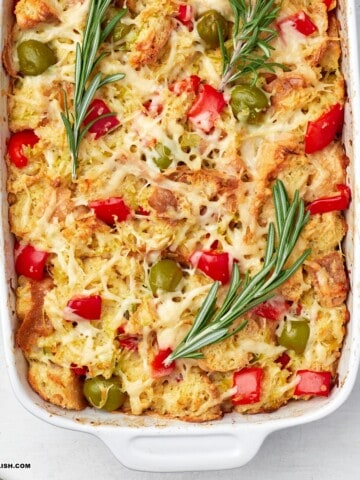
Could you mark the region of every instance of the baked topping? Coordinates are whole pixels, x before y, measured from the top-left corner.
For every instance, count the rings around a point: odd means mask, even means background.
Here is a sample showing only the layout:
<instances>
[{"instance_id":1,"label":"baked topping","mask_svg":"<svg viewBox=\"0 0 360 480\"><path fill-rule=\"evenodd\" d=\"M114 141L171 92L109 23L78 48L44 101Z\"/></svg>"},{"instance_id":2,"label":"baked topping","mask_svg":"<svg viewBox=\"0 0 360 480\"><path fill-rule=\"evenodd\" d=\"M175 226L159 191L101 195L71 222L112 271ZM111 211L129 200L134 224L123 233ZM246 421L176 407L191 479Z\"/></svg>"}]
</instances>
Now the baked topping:
<instances>
[{"instance_id":1,"label":"baked topping","mask_svg":"<svg viewBox=\"0 0 360 480\"><path fill-rule=\"evenodd\" d=\"M44 399L67 408L93 407L141 414L148 411L192 421L215 420L231 409L247 413L271 411L292 399L328 395L333 385L347 318L345 299L349 287L339 245L347 229L342 213L352 198L344 176L347 160L339 139L343 121L344 81L339 68L339 48L332 1L306 5L295 0L244 2L244 10L227 0L217 2L161 0L123 2L123 9L107 0L61 1L51 10L40 0L19 0L15 12L17 20L5 57L12 80L9 98L8 190L11 228L16 238L15 264L19 278L17 308L20 324L17 339L29 362L29 383ZM195 321L203 311L202 326L207 329L228 298L229 303L222 313L232 311L224 332L197 329L197 340L189 351L183 348L193 337ZM266 271L258 286L263 297L249 290L238 310L229 308L250 281ZM246 35L254 31L248 12L252 4L256 18L264 30L251 40ZM272 189L278 187L281 199L274 203ZM285 217L292 204L296 214L287 222ZM274 251L282 261L270 265ZM255 297L262 303L251 304ZM271 224L277 225L277 237Z\"/></svg>"}]
</instances>

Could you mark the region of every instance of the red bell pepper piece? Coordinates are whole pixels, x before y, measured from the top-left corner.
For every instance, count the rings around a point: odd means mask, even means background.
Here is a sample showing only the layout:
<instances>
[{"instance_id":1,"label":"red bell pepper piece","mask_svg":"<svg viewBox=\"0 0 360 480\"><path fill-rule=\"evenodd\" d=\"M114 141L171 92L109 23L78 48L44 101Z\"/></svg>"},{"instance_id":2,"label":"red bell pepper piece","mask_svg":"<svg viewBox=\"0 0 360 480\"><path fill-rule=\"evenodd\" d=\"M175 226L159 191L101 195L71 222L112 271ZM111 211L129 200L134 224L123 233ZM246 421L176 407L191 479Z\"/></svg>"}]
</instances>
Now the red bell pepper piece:
<instances>
[{"instance_id":1,"label":"red bell pepper piece","mask_svg":"<svg viewBox=\"0 0 360 480\"><path fill-rule=\"evenodd\" d=\"M159 378L164 376L169 375L174 371L175 367L175 361L171 362L168 366L165 366L163 362L172 352L171 348L166 348L168 349L158 351L151 363L151 374L153 378Z\"/></svg>"},{"instance_id":2,"label":"red bell pepper piece","mask_svg":"<svg viewBox=\"0 0 360 480\"><path fill-rule=\"evenodd\" d=\"M87 366L78 366L77 364L73 363L71 363L70 368L73 373L78 376L85 376L88 372L89 370Z\"/></svg>"},{"instance_id":3,"label":"red bell pepper piece","mask_svg":"<svg viewBox=\"0 0 360 480\"><path fill-rule=\"evenodd\" d=\"M200 77L196 75L192 75L188 77L177 81L171 85L169 86L169 90L176 94L178 97L181 93L186 92L190 93L192 92L196 94L198 93L201 81Z\"/></svg>"},{"instance_id":4,"label":"red bell pepper piece","mask_svg":"<svg viewBox=\"0 0 360 480\"><path fill-rule=\"evenodd\" d=\"M300 33L305 36L309 36L318 30L317 26L314 24L310 18L304 11L300 11L295 14L285 18L279 22L280 29L281 28L286 25L289 25Z\"/></svg>"},{"instance_id":5,"label":"red bell pepper piece","mask_svg":"<svg viewBox=\"0 0 360 480\"><path fill-rule=\"evenodd\" d=\"M331 10L330 9L332 3L332 0L323 0L323 2L325 5L327 9L327 10Z\"/></svg>"},{"instance_id":6,"label":"red bell pepper piece","mask_svg":"<svg viewBox=\"0 0 360 480\"><path fill-rule=\"evenodd\" d=\"M300 303L296 303L298 304L293 305L294 310L295 308L295 314L299 316L301 315L303 307L302 306Z\"/></svg>"},{"instance_id":7,"label":"red bell pepper piece","mask_svg":"<svg viewBox=\"0 0 360 480\"><path fill-rule=\"evenodd\" d=\"M89 129L89 132L95 134L95 139L100 138L119 125L120 123L115 114L109 115L100 119L96 120L100 116L112 113L103 100L98 99L94 99L89 106L88 112L85 118L84 123L85 126L91 124L89 123L94 122Z\"/></svg>"},{"instance_id":8,"label":"red bell pepper piece","mask_svg":"<svg viewBox=\"0 0 360 480\"><path fill-rule=\"evenodd\" d=\"M121 197L111 197L104 200L99 200L93 201L89 203L89 207L94 211L96 216L110 226L113 226L116 221L121 222L127 220L131 214L130 210Z\"/></svg>"},{"instance_id":9,"label":"red bell pepper piece","mask_svg":"<svg viewBox=\"0 0 360 480\"><path fill-rule=\"evenodd\" d=\"M191 123L196 127L202 130L206 133L209 133L212 129L216 120L226 105L226 102L222 93L213 88L212 86L206 84L200 86L199 93L189 111L187 115Z\"/></svg>"},{"instance_id":10,"label":"red bell pepper piece","mask_svg":"<svg viewBox=\"0 0 360 480\"><path fill-rule=\"evenodd\" d=\"M119 341L121 348L131 351L137 351L138 349L138 342L139 340L137 336L133 335L124 335L119 338Z\"/></svg>"},{"instance_id":11,"label":"red bell pepper piece","mask_svg":"<svg viewBox=\"0 0 360 480\"><path fill-rule=\"evenodd\" d=\"M219 246L219 242L218 240L214 240L214 241L210 246L210 250L217 250Z\"/></svg>"},{"instance_id":12,"label":"red bell pepper piece","mask_svg":"<svg viewBox=\"0 0 360 480\"><path fill-rule=\"evenodd\" d=\"M283 296L278 295L256 306L250 311L257 315L265 318L269 320L277 321L288 311L291 305L289 301L288 303Z\"/></svg>"},{"instance_id":13,"label":"red bell pepper piece","mask_svg":"<svg viewBox=\"0 0 360 480\"><path fill-rule=\"evenodd\" d=\"M325 197L317 199L310 203L307 208L311 215L325 213L333 211L337 211L346 210L349 206L351 198L351 191L348 186L340 183L337 187L341 194L331 197Z\"/></svg>"},{"instance_id":14,"label":"red bell pepper piece","mask_svg":"<svg viewBox=\"0 0 360 480\"><path fill-rule=\"evenodd\" d=\"M141 206L138 206L135 212L137 215L148 216L150 215L150 212L146 210Z\"/></svg>"},{"instance_id":15,"label":"red bell pepper piece","mask_svg":"<svg viewBox=\"0 0 360 480\"><path fill-rule=\"evenodd\" d=\"M20 168L24 168L28 163L28 159L25 155L23 149L26 146L33 147L39 140L38 136L34 132L33 130L22 130L24 131L17 132L11 135L8 144L8 152L10 160L16 167Z\"/></svg>"},{"instance_id":16,"label":"red bell pepper piece","mask_svg":"<svg viewBox=\"0 0 360 480\"><path fill-rule=\"evenodd\" d=\"M281 369L287 368L286 367L290 361L290 356L285 352L284 352L274 361L277 363L281 364Z\"/></svg>"},{"instance_id":17,"label":"red bell pepper piece","mask_svg":"<svg viewBox=\"0 0 360 480\"><path fill-rule=\"evenodd\" d=\"M75 297L69 300L66 308L64 314L66 320L73 321L74 317L72 316L80 317L86 320L98 320L101 318L102 300L101 295L93 295L89 296L83 296Z\"/></svg>"},{"instance_id":18,"label":"red bell pepper piece","mask_svg":"<svg viewBox=\"0 0 360 480\"><path fill-rule=\"evenodd\" d=\"M188 31L192 31L193 29L194 11L192 6L190 5L184 4L180 4L178 8L178 12L176 16L177 21L178 20L190 30Z\"/></svg>"},{"instance_id":19,"label":"red bell pepper piece","mask_svg":"<svg viewBox=\"0 0 360 480\"><path fill-rule=\"evenodd\" d=\"M308 123L305 138L305 153L310 154L323 149L334 140L336 134L341 133L344 119L344 108L338 103L330 107L330 109L324 113L317 119Z\"/></svg>"},{"instance_id":20,"label":"red bell pepper piece","mask_svg":"<svg viewBox=\"0 0 360 480\"><path fill-rule=\"evenodd\" d=\"M208 276L214 280L221 282L222 284L226 284L230 281L232 262L228 253L224 252L212 251L195 251L190 257L190 263L196 268L204 272Z\"/></svg>"},{"instance_id":21,"label":"red bell pepper piece","mask_svg":"<svg viewBox=\"0 0 360 480\"><path fill-rule=\"evenodd\" d=\"M162 113L163 109L163 105L157 100L159 99L150 99L143 104L143 105L150 116L154 118Z\"/></svg>"},{"instance_id":22,"label":"red bell pepper piece","mask_svg":"<svg viewBox=\"0 0 360 480\"><path fill-rule=\"evenodd\" d=\"M47 252L41 251L36 249L30 245L20 245L18 242L15 246L15 269L18 275L23 275L31 279L41 281L45 274L45 268L47 259L49 255Z\"/></svg>"},{"instance_id":23,"label":"red bell pepper piece","mask_svg":"<svg viewBox=\"0 0 360 480\"><path fill-rule=\"evenodd\" d=\"M260 400L261 392L261 383L263 378L264 372L262 368L256 367L252 367L248 368L244 368L239 371L234 373L233 378L233 386L236 387L236 393L232 397L232 403L235 405L243 405L255 403Z\"/></svg>"},{"instance_id":24,"label":"red bell pepper piece","mask_svg":"<svg viewBox=\"0 0 360 480\"><path fill-rule=\"evenodd\" d=\"M330 386L332 377L331 372L323 372L307 370L300 370L296 372L298 377L299 377L299 381L295 388L294 395L300 396L303 395L328 396L330 392Z\"/></svg>"}]
</instances>

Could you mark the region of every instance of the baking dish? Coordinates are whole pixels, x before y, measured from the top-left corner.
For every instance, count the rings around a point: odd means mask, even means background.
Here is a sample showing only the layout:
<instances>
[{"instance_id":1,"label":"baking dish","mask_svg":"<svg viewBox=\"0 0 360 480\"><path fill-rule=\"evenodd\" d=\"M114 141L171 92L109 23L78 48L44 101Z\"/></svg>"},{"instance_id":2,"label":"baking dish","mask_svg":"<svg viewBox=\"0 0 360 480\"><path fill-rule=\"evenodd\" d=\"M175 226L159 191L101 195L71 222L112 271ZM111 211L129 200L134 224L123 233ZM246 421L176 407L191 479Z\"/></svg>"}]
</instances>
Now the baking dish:
<instances>
[{"instance_id":1,"label":"baking dish","mask_svg":"<svg viewBox=\"0 0 360 480\"><path fill-rule=\"evenodd\" d=\"M8 231L6 197L3 192L2 213L3 232L0 238L1 248L0 256L2 281L0 288L1 317L3 324L6 358L12 384L19 399L29 411L55 425L95 434L105 442L124 465L140 470L161 471L205 470L237 467L246 463L255 454L265 437L274 430L318 419L332 412L347 398L354 383L359 359L359 325L356 318L352 318L339 367L339 386L334 389L330 398L293 403L273 413L247 417L234 414L226 416L221 422L194 425L151 418L124 416L120 414L108 414L88 409L80 413L66 412L44 402L31 390L26 381L26 363L20 351L14 349L13 330L15 326L14 304L11 289L14 276L11 255L5 254L12 251L12 241ZM354 187L358 173L356 165L358 123L352 112L358 112L359 97L356 88L358 84L357 41L355 33L355 6L353 1L339 6L339 17L342 27L344 70L348 85L349 101L347 106L344 139L351 162L349 178ZM349 271L352 277L352 295L349 299L349 309L356 313L358 305L357 285L355 280L358 276L358 232L355 223L358 192L353 188L353 208L348 212L349 232L346 245ZM4 73L1 78L1 109L2 113L1 146L4 151L6 134L6 79ZM0 5L3 22L2 40L7 36L6 28L10 14L8 5ZM2 191L5 192L5 174L1 173Z\"/></svg>"}]
</instances>

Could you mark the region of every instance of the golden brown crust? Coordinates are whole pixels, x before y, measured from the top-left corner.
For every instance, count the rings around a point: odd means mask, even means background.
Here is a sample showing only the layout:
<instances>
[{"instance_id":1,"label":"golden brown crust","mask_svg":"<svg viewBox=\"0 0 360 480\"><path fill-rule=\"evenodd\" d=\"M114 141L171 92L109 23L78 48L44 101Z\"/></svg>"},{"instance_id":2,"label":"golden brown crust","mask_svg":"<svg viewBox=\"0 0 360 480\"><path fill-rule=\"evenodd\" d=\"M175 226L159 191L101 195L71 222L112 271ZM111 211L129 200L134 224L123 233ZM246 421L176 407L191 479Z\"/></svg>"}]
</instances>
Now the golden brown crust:
<instances>
[{"instance_id":1,"label":"golden brown crust","mask_svg":"<svg viewBox=\"0 0 360 480\"><path fill-rule=\"evenodd\" d=\"M63 408L74 410L81 410L86 408L87 404L82 392L82 380L69 369L54 364L50 362L46 363L30 360L29 364L28 379L31 386L43 399Z\"/></svg>"},{"instance_id":2,"label":"golden brown crust","mask_svg":"<svg viewBox=\"0 0 360 480\"><path fill-rule=\"evenodd\" d=\"M154 412L170 418L179 418L185 421L194 422L202 422L219 419L222 415L219 392L214 384L209 380L206 374L197 368L193 368L185 374L183 379L179 381L166 381L154 386L154 400L151 408Z\"/></svg>"},{"instance_id":3,"label":"golden brown crust","mask_svg":"<svg viewBox=\"0 0 360 480\"><path fill-rule=\"evenodd\" d=\"M339 63L341 52L340 43L338 37L339 34L338 29L338 22L334 14L329 14L329 23L328 32L329 39L321 55L320 64L322 68L328 71L332 71L336 70Z\"/></svg>"},{"instance_id":4,"label":"golden brown crust","mask_svg":"<svg viewBox=\"0 0 360 480\"><path fill-rule=\"evenodd\" d=\"M5 69L9 76L13 78L17 76L17 72L13 61L12 52L12 40L11 35L8 35L5 41L5 42L2 54L2 59L3 65Z\"/></svg>"},{"instance_id":5,"label":"golden brown crust","mask_svg":"<svg viewBox=\"0 0 360 480\"><path fill-rule=\"evenodd\" d=\"M53 328L49 320L43 312L44 298L47 292L51 290L53 283L49 277L41 281L35 281L24 278L20 281L21 296L17 303L17 314L21 323L16 335L16 343L25 353L29 353L31 349L36 343L39 337L46 336L52 334Z\"/></svg>"},{"instance_id":6,"label":"golden brown crust","mask_svg":"<svg viewBox=\"0 0 360 480\"><path fill-rule=\"evenodd\" d=\"M276 77L273 81L269 83L265 86L265 90L271 94L271 102L273 106L277 109L285 108L283 109L289 108L288 102L286 102L287 98L290 96L294 97L299 92L307 86L307 82L306 78L298 73L288 72Z\"/></svg>"},{"instance_id":7,"label":"golden brown crust","mask_svg":"<svg viewBox=\"0 0 360 480\"><path fill-rule=\"evenodd\" d=\"M150 24L149 28L145 30L143 34L140 33L139 38L135 43L132 51L129 57L129 61L132 66L137 69L144 66L153 64L160 57L162 52L170 37L173 26L172 18L159 16L156 23Z\"/></svg>"},{"instance_id":8,"label":"golden brown crust","mask_svg":"<svg viewBox=\"0 0 360 480\"><path fill-rule=\"evenodd\" d=\"M53 214L53 217L58 219L59 222L64 221L66 217L70 212L74 210L74 206L73 202L71 198L73 193L67 188L60 185L56 187L56 208Z\"/></svg>"},{"instance_id":9,"label":"golden brown crust","mask_svg":"<svg viewBox=\"0 0 360 480\"><path fill-rule=\"evenodd\" d=\"M148 200L149 205L159 214L165 213L168 209L172 209L177 210L177 201L175 196L169 189L156 188Z\"/></svg>"},{"instance_id":10,"label":"golden brown crust","mask_svg":"<svg viewBox=\"0 0 360 480\"><path fill-rule=\"evenodd\" d=\"M345 301L348 291L348 280L345 272L343 259L340 252L332 252L308 263L307 268L311 275L312 283L314 287L315 295L321 306L329 308L339 306Z\"/></svg>"},{"instance_id":11,"label":"golden brown crust","mask_svg":"<svg viewBox=\"0 0 360 480\"><path fill-rule=\"evenodd\" d=\"M310 217L310 219L303 232L302 237L311 249L311 254L310 258L316 258L322 255L330 252L337 248L347 231L347 225L344 218L340 212L330 212L325 215L315 215Z\"/></svg>"},{"instance_id":12,"label":"golden brown crust","mask_svg":"<svg viewBox=\"0 0 360 480\"><path fill-rule=\"evenodd\" d=\"M304 281L303 268L299 268L279 289L280 293L286 298L284 299L294 302L298 302L303 294L309 287Z\"/></svg>"},{"instance_id":13,"label":"golden brown crust","mask_svg":"<svg viewBox=\"0 0 360 480\"><path fill-rule=\"evenodd\" d=\"M202 186L203 193L207 198L209 200L215 200L220 196L225 199L224 203L227 211L232 212L236 211L238 204L242 199L243 192L239 190L240 183L238 178L225 173L214 170L191 170L179 167L176 172L170 174L169 176L172 180L196 187Z\"/></svg>"},{"instance_id":14,"label":"golden brown crust","mask_svg":"<svg viewBox=\"0 0 360 480\"><path fill-rule=\"evenodd\" d=\"M57 13L54 7L50 1L40 0L20 0L17 4L15 8L15 12L17 23L20 29L26 30L34 27L42 22L48 22L57 20Z\"/></svg>"},{"instance_id":15,"label":"golden brown crust","mask_svg":"<svg viewBox=\"0 0 360 480\"><path fill-rule=\"evenodd\" d=\"M224 372L231 370L238 370L247 366L253 357L253 353L241 350L241 342L245 339L251 338L255 339L260 330L257 322L252 319L242 331L222 342L216 343L204 348L202 351L205 357L204 359L199 361L199 366L204 370L209 372L213 371Z\"/></svg>"}]
</instances>

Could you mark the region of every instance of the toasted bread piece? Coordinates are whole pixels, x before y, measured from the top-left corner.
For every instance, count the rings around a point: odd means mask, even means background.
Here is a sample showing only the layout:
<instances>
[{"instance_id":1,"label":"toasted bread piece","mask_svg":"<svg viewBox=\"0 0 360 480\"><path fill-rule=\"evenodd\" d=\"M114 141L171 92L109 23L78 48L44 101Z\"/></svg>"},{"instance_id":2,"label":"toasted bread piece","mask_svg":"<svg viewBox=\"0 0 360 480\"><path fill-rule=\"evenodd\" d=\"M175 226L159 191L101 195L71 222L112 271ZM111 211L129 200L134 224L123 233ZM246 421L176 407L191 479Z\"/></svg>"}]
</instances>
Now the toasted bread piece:
<instances>
[{"instance_id":1,"label":"toasted bread piece","mask_svg":"<svg viewBox=\"0 0 360 480\"><path fill-rule=\"evenodd\" d=\"M81 379L70 370L54 364L50 362L46 363L30 360L29 364L28 379L31 386L43 399L55 405L65 408L75 410L81 410L85 408L87 404L82 392L82 384Z\"/></svg>"},{"instance_id":2,"label":"toasted bread piece","mask_svg":"<svg viewBox=\"0 0 360 480\"><path fill-rule=\"evenodd\" d=\"M139 23L141 27L138 38L133 45L132 50L129 56L129 62L134 68L138 69L146 65L152 65L158 60L161 55L163 50L169 39L174 26L172 18L168 15L169 7L166 2L160 2L157 4L151 4L142 10L138 17ZM161 3L167 4L162 6Z\"/></svg>"},{"instance_id":3,"label":"toasted bread piece","mask_svg":"<svg viewBox=\"0 0 360 480\"><path fill-rule=\"evenodd\" d=\"M317 259L311 262L307 265L307 269L309 270L314 288L315 296L322 307L334 307L339 306L345 301L348 290L348 280L345 272L343 259L340 252L332 252Z\"/></svg>"},{"instance_id":4,"label":"toasted bread piece","mask_svg":"<svg viewBox=\"0 0 360 480\"><path fill-rule=\"evenodd\" d=\"M241 348L243 339L250 338L256 338L259 333L259 325L254 321L250 321L242 331L222 342L216 343L206 347L203 349L204 359L199 361L199 366L206 371L213 371L226 372L230 370L237 370L247 366L253 355L252 353Z\"/></svg>"},{"instance_id":5,"label":"toasted bread piece","mask_svg":"<svg viewBox=\"0 0 360 480\"><path fill-rule=\"evenodd\" d=\"M172 379L166 380L154 386L154 396L151 408L155 413L173 418L179 418L186 421L197 422L201 422L218 419L223 415L220 406L220 395L215 385L211 383L207 375L198 368L191 368L182 374L182 379Z\"/></svg>"},{"instance_id":6,"label":"toasted bread piece","mask_svg":"<svg viewBox=\"0 0 360 480\"><path fill-rule=\"evenodd\" d=\"M40 336L47 336L53 331L53 327L43 312L44 298L47 292L51 290L52 286L52 281L49 277L41 281L35 281L22 277L18 289L19 299L17 303L17 314L21 324L17 332L16 337L17 344L25 353L29 352L33 345L35 345Z\"/></svg>"},{"instance_id":7,"label":"toasted bread piece","mask_svg":"<svg viewBox=\"0 0 360 480\"><path fill-rule=\"evenodd\" d=\"M57 20L57 13L55 7L50 0L21 0L16 4L15 12L17 23L20 28L24 30L30 29L42 22L46 22L53 21Z\"/></svg>"}]
</instances>

